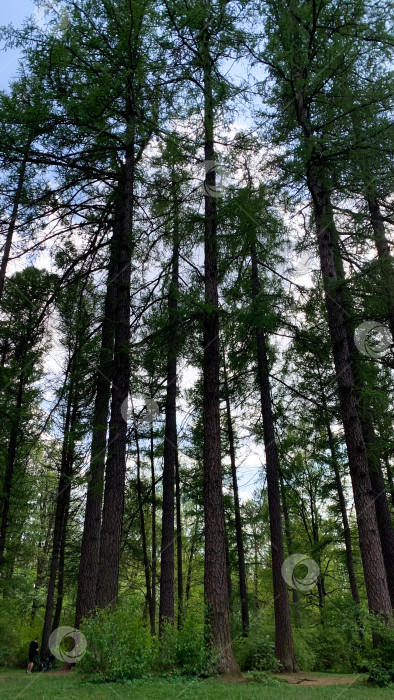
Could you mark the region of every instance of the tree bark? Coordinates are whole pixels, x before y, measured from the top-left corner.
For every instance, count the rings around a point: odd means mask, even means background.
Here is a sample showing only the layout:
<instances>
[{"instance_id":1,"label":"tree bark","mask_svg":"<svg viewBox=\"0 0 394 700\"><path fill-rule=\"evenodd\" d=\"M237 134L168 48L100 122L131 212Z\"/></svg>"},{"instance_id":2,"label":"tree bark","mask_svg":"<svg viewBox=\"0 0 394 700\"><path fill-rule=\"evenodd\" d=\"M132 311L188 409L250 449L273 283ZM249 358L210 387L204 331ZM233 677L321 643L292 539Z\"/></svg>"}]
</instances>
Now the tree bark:
<instances>
[{"instance_id":1,"label":"tree bark","mask_svg":"<svg viewBox=\"0 0 394 700\"><path fill-rule=\"evenodd\" d=\"M347 336L345 317L335 269L334 255L335 225L332 217L328 191L323 179L318 170L310 164L308 168L308 186L313 200L319 253L325 293L325 299L343 423L358 523L360 548L362 559L369 607L372 612L383 613L391 619L391 605L376 515L374 499L368 467L366 448L357 403L356 390Z\"/></svg>"},{"instance_id":2,"label":"tree bark","mask_svg":"<svg viewBox=\"0 0 394 700\"><path fill-rule=\"evenodd\" d=\"M76 414L76 408L73 404L73 391L71 386L68 392L61 459L61 465L56 504L54 527L52 542L52 549L50 563L46 604L43 629L41 643L41 654L43 658L47 657L49 652L48 643L51 632L53 628L53 618L55 599L56 578L59 565L59 561L63 529L65 516L69 501L70 495L73 458L71 444L72 440L71 435L75 426Z\"/></svg>"},{"instance_id":3,"label":"tree bark","mask_svg":"<svg viewBox=\"0 0 394 700\"><path fill-rule=\"evenodd\" d=\"M229 603L226 576L226 563L225 530L222 485L219 378L220 369L218 297L217 242L217 215L215 194L215 159L213 125L213 104L212 65L209 49L210 35L206 25L200 32L200 53L202 61L204 98L204 155L208 171L205 178L204 250L205 260L205 296L203 375L204 491L205 547L204 587L206 611L206 638L217 654L217 668L220 673L239 674L239 669L232 650Z\"/></svg>"},{"instance_id":4,"label":"tree bark","mask_svg":"<svg viewBox=\"0 0 394 700\"><path fill-rule=\"evenodd\" d=\"M143 558L144 571L146 590L146 596L147 608L149 615L152 608L151 593L151 581L150 566L147 546L145 520L143 506L141 478L141 464L138 431L135 427L135 437L137 456L137 493L140 521L141 535Z\"/></svg>"},{"instance_id":5,"label":"tree bark","mask_svg":"<svg viewBox=\"0 0 394 700\"><path fill-rule=\"evenodd\" d=\"M183 572L182 537L181 505L180 477L179 468L179 456L177 450L175 461L175 479L176 501L176 530L177 552L177 578L178 610L178 615L177 626L179 630L182 624L183 616Z\"/></svg>"},{"instance_id":6,"label":"tree bark","mask_svg":"<svg viewBox=\"0 0 394 700\"><path fill-rule=\"evenodd\" d=\"M115 255L115 245L116 237L113 233L112 240L102 327L99 365L96 377L96 392L93 419L93 427L86 504L79 571L75 621L75 627L78 628L83 618L93 611L96 603L96 592L98 572L102 501L103 496L109 404L110 402L114 339L114 326L113 322L116 306L116 286L115 281L117 270Z\"/></svg>"},{"instance_id":7,"label":"tree bark","mask_svg":"<svg viewBox=\"0 0 394 700\"><path fill-rule=\"evenodd\" d=\"M394 342L394 267L389 245L386 235L383 217L376 196L370 193L366 196L369 211L371 224L374 236L374 240L380 264L380 275L383 288L385 292L385 298L387 302L387 308L390 331Z\"/></svg>"},{"instance_id":8,"label":"tree bark","mask_svg":"<svg viewBox=\"0 0 394 700\"><path fill-rule=\"evenodd\" d=\"M257 378L260 391L266 461L266 470L270 524L272 569L273 581L275 625L275 654L281 663L284 670L289 672L298 671L298 666L293 645L289 597L287 584L282 574L282 566L285 560L284 553L277 452L273 414L272 410L268 360L265 337L260 327L259 299L260 287L256 249L253 241L251 248L252 276L252 285L253 303L256 327L257 361Z\"/></svg>"},{"instance_id":9,"label":"tree bark","mask_svg":"<svg viewBox=\"0 0 394 700\"><path fill-rule=\"evenodd\" d=\"M282 474L280 468L278 468L279 481L280 485L280 493L283 511L284 527L287 548L289 556L294 553L291 531L290 519L287 504L287 496ZM292 596L295 615L294 614L296 626L300 624L300 618L299 599L298 590L294 587L292 590Z\"/></svg>"},{"instance_id":10,"label":"tree bark","mask_svg":"<svg viewBox=\"0 0 394 700\"><path fill-rule=\"evenodd\" d=\"M0 571L4 565L4 559L7 537L7 532L13 479L20 427L21 416L20 416L23 400L25 384L25 377L22 369L19 379L15 410L16 414L15 419L12 423L7 453L6 467L2 487L0 537Z\"/></svg>"},{"instance_id":11,"label":"tree bark","mask_svg":"<svg viewBox=\"0 0 394 700\"><path fill-rule=\"evenodd\" d=\"M151 560L152 564L151 569L151 599L150 620L151 634L156 635L156 587L157 565L156 523L156 486L155 475L154 452L153 425L151 423L150 434L150 449L151 471L151 483L152 505L152 520L151 543Z\"/></svg>"},{"instance_id":12,"label":"tree bark","mask_svg":"<svg viewBox=\"0 0 394 700\"><path fill-rule=\"evenodd\" d=\"M6 271L8 263L18 212L20 202L22 193L26 170L27 159L30 148L30 142L28 142L21 164L19 173L17 186L15 194L11 216L8 227L7 233L0 269L0 303L2 298L5 280Z\"/></svg>"},{"instance_id":13,"label":"tree bark","mask_svg":"<svg viewBox=\"0 0 394 700\"><path fill-rule=\"evenodd\" d=\"M175 324L168 346L167 369L167 380L165 416L163 489L161 556L160 594L159 615L159 634L161 634L166 623L174 624L175 613L174 608L174 539L175 535L174 524L174 502L175 466L177 447L176 405L177 383L177 342L176 323L178 303L177 299L179 283L179 240L177 207L175 202L174 221L174 230L171 283L168 298L168 323L170 328Z\"/></svg>"},{"instance_id":14,"label":"tree bark","mask_svg":"<svg viewBox=\"0 0 394 700\"><path fill-rule=\"evenodd\" d=\"M353 553L350 528L347 514L346 503L344 495L336 453L335 444L332 432L324 394L322 394L321 398L324 411L328 441L331 455L331 462L334 473L338 497L342 520L346 554L346 561L350 587L353 600L356 605L359 605L360 601L359 593L355 574Z\"/></svg>"},{"instance_id":15,"label":"tree bark","mask_svg":"<svg viewBox=\"0 0 394 700\"><path fill-rule=\"evenodd\" d=\"M242 628L243 636L247 636L250 624L249 617L247 590L243 536L241 515L238 486L237 472L235 454L234 436L229 395L227 375L226 359L224 353L223 358L223 364L224 386L226 406L228 436L233 490L237 549L239 582L241 605Z\"/></svg>"},{"instance_id":16,"label":"tree bark","mask_svg":"<svg viewBox=\"0 0 394 700\"><path fill-rule=\"evenodd\" d=\"M359 352L356 346L354 338L354 328L351 322L351 300L347 292L345 275L342 258L340 253L338 233L334 223L333 235L334 261L336 277L340 284L338 291L345 317L347 318L346 328L347 340L350 353L355 384L355 388L362 431L366 450L368 467L375 504L378 527L392 608L394 605L394 533L380 460L380 456L377 450L375 429L371 415L371 409L365 397L365 389L366 383L363 378ZM332 211L329 207L328 213L332 218Z\"/></svg>"},{"instance_id":17,"label":"tree bark","mask_svg":"<svg viewBox=\"0 0 394 700\"><path fill-rule=\"evenodd\" d=\"M135 157L134 130L131 122L127 131L128 141L126 149L123 201L123 218L119 237L116 241L115 252L118 269L115 283L116 291L114 355L111 398L111 410L102 520L96 598L96 605L101 608L116 604L118 596L121 536L124 504L124 490L126 466L127 418L127 409L130 375L130 288L134 202ZM134 109L133 100L130 109Z\"/></svg>"}]
</instances>

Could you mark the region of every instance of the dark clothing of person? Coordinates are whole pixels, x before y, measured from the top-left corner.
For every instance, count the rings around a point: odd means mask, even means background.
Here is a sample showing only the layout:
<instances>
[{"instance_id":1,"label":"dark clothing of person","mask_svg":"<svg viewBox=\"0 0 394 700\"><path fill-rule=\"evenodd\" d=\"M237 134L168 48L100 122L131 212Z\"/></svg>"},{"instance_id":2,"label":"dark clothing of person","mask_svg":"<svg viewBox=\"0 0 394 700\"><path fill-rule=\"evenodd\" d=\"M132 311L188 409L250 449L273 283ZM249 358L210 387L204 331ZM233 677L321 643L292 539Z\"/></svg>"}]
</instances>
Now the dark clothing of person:
<instances>
[{"instance_id":1,"label":"dark clothing of person","mask_svg":"<svg viewBox=\"0 0 394 700\"><path fill-rule=\"evenodd\" d=\"M30 644L29 649L29 662L34 662L35 657L37 654L37 653L39 646L37 642L36 641L32 641Z\"/></svg>"}]
</instances>

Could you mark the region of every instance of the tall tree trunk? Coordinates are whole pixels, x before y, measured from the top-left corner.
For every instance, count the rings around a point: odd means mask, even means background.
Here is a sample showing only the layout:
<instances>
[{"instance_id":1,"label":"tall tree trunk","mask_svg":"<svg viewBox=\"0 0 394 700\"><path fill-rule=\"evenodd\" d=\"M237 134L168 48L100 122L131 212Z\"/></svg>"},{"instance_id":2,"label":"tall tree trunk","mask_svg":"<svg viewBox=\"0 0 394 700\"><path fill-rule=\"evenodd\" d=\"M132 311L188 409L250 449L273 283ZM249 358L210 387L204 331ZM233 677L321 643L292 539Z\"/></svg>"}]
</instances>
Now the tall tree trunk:
<instances>
[{"instance_id":1,"label":"tall tree trunk","mask_svg":"<svg viewBox=\"0 0 394 700\"><path fill-rule=\"evenodd\" d=\"M346 561L350 587L353 600L357 606L360 602L359 593L355 574L353 552L352 548L351 535L345 500L336 453L334 438L332 432L324 393L321 393L321 399L323 408L329 447L331 455L331 462L334 473L338 497L342 520L346 554Z\"/></svg>"},{"instance_id":2,"label":"tall tree trunk","mask_svg":"<svg viewBox=\"0 0 394 700\"><path fill-rule=\"evenodd\" d=\"M291 531L291 527L287 503L287 498L286 491L281 470L282 469L278 468L279 481L280 485L280 493L283 512L285 535L288 553L290 557L294 552ZM293 587L292 590L292 594L294 609L296 626L300 624L300 620L299 597L297 588Z\"/></svg>"},{"instance_id":3,"label":"tall tree trunk","mask_svg":"<svg viewBox=\"0 0 394 700\"><path fill-rule=\"evenodd\" d=\"M176 502L176 530L177 552L177 578L178 610L178 617L177 626L179 630L182 624L183 616L183 578L182 533L181 510L181 497L180 484L179 461L179 455L177 450L175 461L175 480Z\"/></svg>"},{"instance_id":4,"label":"tall tree trunk","mask_svg":"<svg viewBox=\"0 0 394 700\"><path fill-rule=\"evenodd\" d=\"M196 514L195 525L194 531L192 535L190 552L187 571L186 582L185 594L186 604L189 602L191 586L192 566L195 553L197 546L198 529L199 523L199 519L198 514Z\"/></svg>"},{"instance_id":5,"label":"tall tree trunk","mask_svg":"<svg viewBox=\"0 0 394 700\"><path fill-rule=\"evenodd\" d=\"M152 515L151 548L151 599L150 620L151 634L156 635L156 587L157 565L156 523L156 488L155 475L154 452L153 422L151 423L150 430L150 451L151 471Z\"/></svg>"},{"instance_id":6,"label":"tall tree trunk","mask_svg":"<svg viewBox=\"0 0 394 700\"><path fill-rule=\"evenodd\" d=\"M18 179L11 215L7 231L7 234L4 248L0 268L0 303L2 298L5 280L6 271L9 259L10 253L18 212L20 202L24 183L28 153L30 149L30 142L29 140L20 167Z\"/></svg>"},{"instance_id":7,"label":"tall tree trunk","mask_svg":"<svg viewBox=\"0 0 394 700\"><path fill-rule=\"evenodd\" d=\"M15 409L15 418L12 422L6 460L6 467L2 486L1 507L0 542L0 571L4 564L4 555L6 546L8 522L11 500L11 495L16 456L17 452L21 418L20 414L23 400L25 381L25 377L23 368L19 377L18 388Z\"/></svg>"},{"instance_id":8,"label":"tall tree trunk","mask_svg":"<svg viewBox=\"0 0 394 700\"><path fill-rule=\"evenodd\" d=\"M394 480L392 471L388 455L386 455L385 460L385 464L386 468L387 478L389 486L390 493L392 506L394 509Z\"/></svg>"},{"instance_id":9,"label":"tall tree trunk","mask_svg":"<svg viewBox=\"0 0 394 700\"><path fill-rule=\"evenodd\" d=\"M241 514L239 497L237 473L235 454L234 436L229 395L226 363L225 352L223 355L223 365L224 387L226 406L227 424L233 491L237 549L239 582L241 605L242 628L243 636L247 636L248 630L250 625L248 603L245 563L243 536Z\"/></svg>"},{"instance_id":10,"label":"tall tree trunk","mask_svg":"<svg viewBox=\"0 0 394 700\"><path fill-rule=\"evenodd\" d=\"M367 454L357 402L355 382L347 336L345 316L336 274L333 248L336 236L335 226L332 216L328 189L321 174L311 163L308 169L308 185L313 201L320 260L325 293L325 299L343 423L358 523L360 548L363 565L368 601L370 610L377 613L383 613L391 619L391 604L377 521L374 499L368 467Z\"/></svg>"},{"instance_id":11,"label":"tall tree trunk","mask_svg":"<svg viewBox=\"0 0 394 700\"><path fill-rule=\"evenodd\" d=\"M107 284L101 335L101 344L98 368L96 378L96 391L93 418L93 426L86 505L79 570L75 620L75 627L78 628L82 619L88 615L94 609L96 602L96 592L98 572L102 501L103 497L107 434L109 405L111 393L111 379L113 358L114 336L114 326L113 322L116 306L116 287L115 280L117 272L117 267L115 257L115 243L116 237L113 233L110 256Z\"/></svg>"},{"instance_id":12,"label":"tall tree trunk","mask_svg":"<svg viewBox=\"0 0 394 700\"><path fill-rule=\"evenodd\" d=\"M53 625L53 618L55 598L56 579L59 565L59 561L65 515L70 496L72 469L73 459L71 453L71 434L75 426L75 419L76 415L73 404L73 391L71 386L68 392L61 459L61 465L55 513L55 517L50 564L46 604L41 644L41 653L44 659L47 657L49 652L48 645L49 637L51 633Z\"/></svg>"},{"instance_id":13,"label":"tall tree trunk","mask_svg":"<svg viewBox=\"0 0 394 700\"><path fill-rule=\"evenodd\" d=\"M118 596L121 534L123 518L126 462L127 422L127 409L130 375L130 288L134 202L135 148L133 126L128 128L124 180L123 205L123 218L119 237L115 242L115 254L118 267L115 283L116 290L114 354L108 448L103 507L96 598L96 605L101 608L116 604Z\"/></svg>"},{"instance_id":14,"label":"tall tree trunk","mask_svg":"<svg viewBox=\"0 0 394 700\"><path fill-rule=\"evenodd\" d=\"M68 501L66 504L64 513L59 557L58 571L57 576L57 587L55 611L52 626L52 631L59 627L63 604L64 588L64 569L65 563L66 541L68 518L69 513L70 493L71 489L67 489Z\"/></svg>"},{"instance_id":15,"label":"tall tree trunk","mask_svg":"<svg viewBox=\"0 0 394 700\"><path fill-rule=\"evenodd\" d=\"M143 556L144 573L146 589L146 608L149 614L152 608L151 593L151 579L150 566L148 554L146 535L145 519L143 507L142 487L141 480L141 464L139 442L138 431L135 427L135 437L137 456L137 493L140 521L141 536Z\"/></svg>"},{"instance_id":16,"label":"tall tree trunk","mask_svg":"<svg viewBox=\"0 0 394 700\"><path fill-rule=\"evenodd\" d=\"M49 513L48 522L44 543L40 542L38 548L36 574L36 578L34 587L35 589L35 593L43 587L45 580L46 569L48 553L49 553L51 536L54 520L54 513ZM35 594L32 605L31 619L34 620L39 606L37 597ZM46 499L45 497L43 506L40 506L40 519L42 528L44 525L44 520L46 512Z\"/></svg>"},{"instance_id":17,"label":"tall tree trunk","mask_svg":"<svg viewBox=\"0 0 394 700\"><path fill-rule=\"evenodd\" d=\"M333 236L334 260L336 277L340 284L339 293L344 314L347 319L346 328L347 340L350 353L361 425L366 450L368 466L375 504L378 527L391 602L394 608L394 533L380 460L380 455L377 449L375 429L371 415L371 410L368 399L365 395L366 382L363 377L360 356L355 344L353 325L350 321L351 317L351 299L347 291L345 274L342 259L339 248L339 237L334 223ZM329 207L329 214L333 221L332 211Z\"/></svg>"},{"instance_id":18,"label":"tall tree trunk","mask_svg":"<svg viewBox=\"0 0 394 700\"><path fill-rule=\"evenodd\" d=\"M205 257L205 294L203 380L204 485L205 550L204 587L206 610L206 626L207 638L217 654L217 668L220 673L239 673L239 669L232 650L229 603L226 575L225 529L222 486L219 379L220 371L218 299L217 242L217 215L215 195L215 159L213 121L214 108L211 57L209 51L210 38L208 28L204 27L200 34L200 53L203 65L204 111L204 154L207 171L205 179L204 251Z\"/></svg>"},{"instance_id":19,"label":"tall tree trunk","mask_svg":"<svg viewBox=\"0 0 394 700\"><path fill-rule=\"evenodd\" d=\"M179 239L177 206L175 203L171 283L168 298L168 323L171 334L168 346L167 369L167 381L165 415L163 486L162 528L159 621L159 634L166 623L174 624L174 538L175 534L174 525L174 504L175 464L177 448L176 402L177 386L177 338L176 323L178 303L179 271Z\"/></svg>"},{"instance_id":20,"label":"tall tree trunk","mask_svg":"<svg viewBox=\"0 0 394 700\"><path fill-rule=\"evenodd\" d=\"M285 559L284 553L277 452L274 423L271 400L271 392L269 378L269 368L265 337L259 325L259 306L260 284L258 273L258 264L255 244L253 242L251 248L253 305L256 322L257 364L257 376L260 392L266 460L266 471L270 524L275 623L275 654L281 663L284 670L291 672L299 670L294 651L292 635L289 597L287 584L282 574L282 567Z\"/></svg>"},{"instance_id":21,"label":"tall tree trunk","mask_svg":"<svg viewBox=\"0 0 394 700\"><path fill-rule=\"evenodd\" d=\"M384 221L377 198L375 194L369 193L367 196L367 201L374 240L380 264L380 276L385 298L387 303L387 308L390 331L394 342L394 266L390 251L389 243L386 236Z\"/></svg>"}]
</instances>

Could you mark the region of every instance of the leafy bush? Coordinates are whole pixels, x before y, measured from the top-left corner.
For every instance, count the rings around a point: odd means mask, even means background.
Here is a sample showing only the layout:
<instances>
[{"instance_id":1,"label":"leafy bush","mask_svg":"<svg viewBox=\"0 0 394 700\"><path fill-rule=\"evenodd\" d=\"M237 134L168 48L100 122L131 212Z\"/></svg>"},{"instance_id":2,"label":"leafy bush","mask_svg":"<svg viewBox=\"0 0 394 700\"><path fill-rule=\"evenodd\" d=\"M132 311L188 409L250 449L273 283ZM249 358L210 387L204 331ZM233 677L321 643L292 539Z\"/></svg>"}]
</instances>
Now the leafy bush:
<instances>
[{"instance_id":1,"label":"leafy bush","mask_svg":"<svg viewBox=\"0 0 394 700\"><path fill-rule=\"evenodd\" d=\"M233 645L235 656L242 671L258 671L279 670L280 664L274 654L274 642L258 628L251 628L248 637L240 637L234 641Z\"/></svg>"},{"instance_id":2,"label":"leafy bush","mask_svg":"<svg viewBox=\"0 0 394 700\"><path fill-rule=\"evenodd\" d=\"M392 683L394 683L394 663L387 665L378 664L378 663L376 664L371 664L369 668L369 676L368 681L374 685L381 687L389 686Z\"/></svg>"},{"instance_id":3,"label":"leafy bush","mask_svg":"<svg viewBox=\"0 0 394 700\"><path fill-rule=\"evenodd\" d=\"M140 606L137 602L133 604L128 601L122 603L114 612L100 611L94 616L85 621L81 628L87 639L87 648L84 656L77 666L86 672L95 673L98 680L123 680L143 677L151 670L156 658L156 646L155 641L151 636L148 627L141 619Z\"/></svg>"},{"instance_id":4,"label":"leafy bush","mask_svg":"<svg viewBox=\"0 0 394 700\"><path fill-rule=\"evenodd\" d=\"M367 665L369 673L369 682L379 687L387 686L394 682L394 629L386 627L382 621L373 617L371 624L373 634L378 640L378 647L371 653L372 659Z\"/></svg>"},{"instance_id":5,"label":"leafy bush","mask_svg":"<svg viewBox=\"0 0 394 700\"><path fill-rule=\"evenodd\" d=\"M38 635L41 624L40 620L34 627L22 621L21 614L17 604L12 599L5 599L0 602L0 665L10 667L22 667L27 665L28 657L29 643Z\"/></svg>"},{"instance_id":6,"label":"leafy bush","mask_svg":"<svg viewBox=\"0 0 394 700\"><path fill-rule=\"evenodd\" d=\"M163 671L170 672L175 675L187 676L196 675L205 675L212 666L213 662L211 655L205 646L203 630L202 626L195 623L192 618L188 618L184 623L179 631L170 625L165 628L160 642L159 657L159 669Z\"/></svg>"}]
</instances>

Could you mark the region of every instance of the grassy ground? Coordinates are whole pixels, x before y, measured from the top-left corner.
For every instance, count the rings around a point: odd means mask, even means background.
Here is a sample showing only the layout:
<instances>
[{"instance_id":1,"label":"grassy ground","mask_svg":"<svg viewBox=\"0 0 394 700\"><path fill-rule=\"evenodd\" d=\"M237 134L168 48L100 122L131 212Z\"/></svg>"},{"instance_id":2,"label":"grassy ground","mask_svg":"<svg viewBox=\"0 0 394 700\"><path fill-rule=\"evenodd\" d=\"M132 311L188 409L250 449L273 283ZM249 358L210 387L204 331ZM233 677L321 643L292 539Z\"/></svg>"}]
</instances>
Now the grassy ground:
<instances>
[{"instance_id":1,"label":"grassy ground","mask_svg":"<svg viewBox=\"0 0 394 700\"><path fill-rule=\"evenodd\" d=\"M284 682L278 682L271 685L255 682L236 682L226 679L193 680L187 679L151 679L134 681L123 684L118 683L106 684L92 683L76 672L60 675L50 673L29 675L20 671L0 671L0 700L59 700L174 700L241 700L394 700L394 689L375 689L367 686L361 679L354 676L342 677L342 685L314 687L306 687L302 684L298 685L290 685ZM300 678L306 676L300 673ZM346 677L348 682L343 682Z\"/></svg>"}]
</instances>

